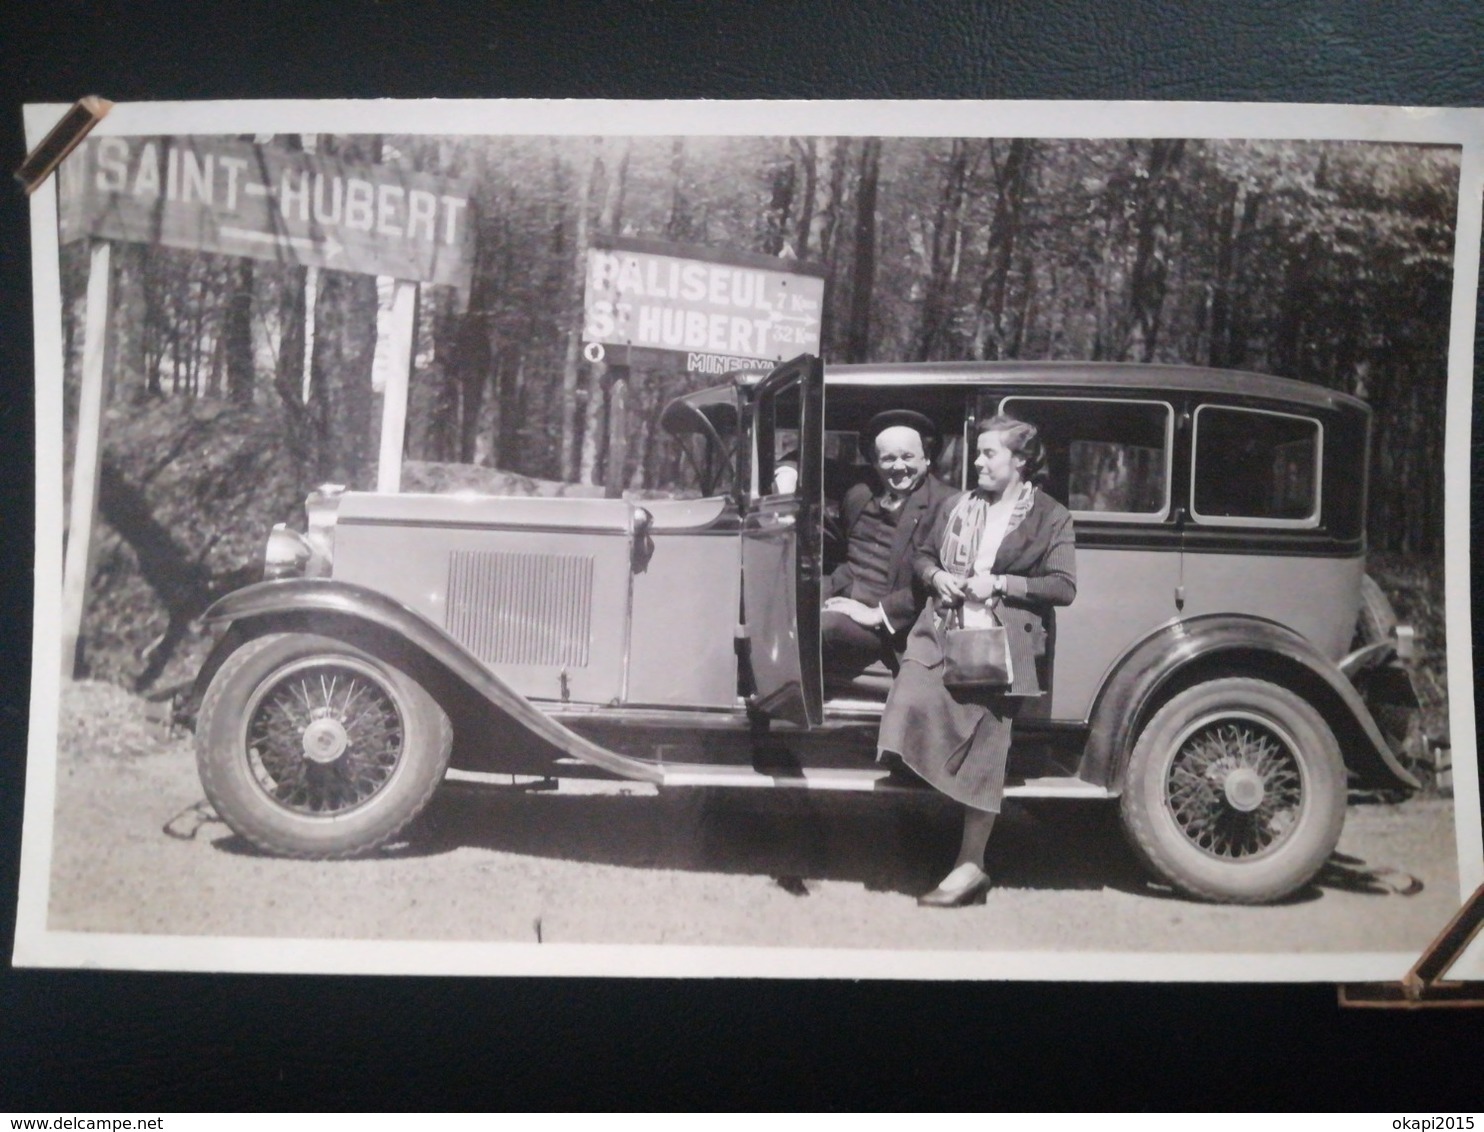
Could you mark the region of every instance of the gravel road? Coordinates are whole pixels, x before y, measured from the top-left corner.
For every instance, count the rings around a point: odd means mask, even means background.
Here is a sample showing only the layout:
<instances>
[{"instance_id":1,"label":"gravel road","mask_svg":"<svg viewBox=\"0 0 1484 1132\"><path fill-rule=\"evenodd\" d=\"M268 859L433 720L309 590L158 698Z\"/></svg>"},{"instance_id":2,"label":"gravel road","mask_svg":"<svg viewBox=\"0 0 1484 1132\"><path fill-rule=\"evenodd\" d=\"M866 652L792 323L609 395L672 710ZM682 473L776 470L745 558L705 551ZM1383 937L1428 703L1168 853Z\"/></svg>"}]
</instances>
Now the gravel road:
<instances>
[{"instance_id":1,"label":"gravel road","mask_svg":"<svg viewBox=\"0 0 1484 1132\"><path fill-rule=\"evenodd\" d=\"M995 885L985 906L947 913L918 909L911 897L933 885L956 848L957 813L934 798L887 800L873 796L636 788L577 784L546 792L487 782L448 781L405 841L367 859L328 863L285 861L259 855L214 818L201 795L188 736L169 739L137 700L108 685L83 683L64 692L49 919L52 929L189 935L510 941L653 943L960 949L1064 949L1160 951L1420 951L1458 906L1451 800L1435 798L1352 806L1338 851L1314 884L1281 905L1257 908L1214 907L1183 900L1147 882L1125 849L1110 807L1089 803L1008 805L990 849Z\"/></svg>"}]
</instances>

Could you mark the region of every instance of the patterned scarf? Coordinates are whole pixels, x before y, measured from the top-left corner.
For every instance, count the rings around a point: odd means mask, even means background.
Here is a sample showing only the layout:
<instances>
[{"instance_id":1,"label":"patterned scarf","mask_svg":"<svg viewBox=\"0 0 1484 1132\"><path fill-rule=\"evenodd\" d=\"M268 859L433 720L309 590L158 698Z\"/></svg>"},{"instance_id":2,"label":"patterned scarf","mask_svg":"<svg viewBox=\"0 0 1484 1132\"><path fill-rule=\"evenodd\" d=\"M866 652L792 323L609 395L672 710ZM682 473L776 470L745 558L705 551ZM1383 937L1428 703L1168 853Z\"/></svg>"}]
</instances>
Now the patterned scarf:
<instances>
[{"instance_id":1,"label":"patterned scarf","mask_svg":"<svg viewBox=\"0 0 1484 1132\"><path fill-rule=\"evenodd\" d=\"M950 514L940 550L942 566L960 580L971 577L985 530L991 503L981 491L975 490L961 497ZM1020 484L1005 530L1005 537L1019 526L1033 506L1035 489L1031 482L1027 481Z\"/></svg>"}]
</instances>

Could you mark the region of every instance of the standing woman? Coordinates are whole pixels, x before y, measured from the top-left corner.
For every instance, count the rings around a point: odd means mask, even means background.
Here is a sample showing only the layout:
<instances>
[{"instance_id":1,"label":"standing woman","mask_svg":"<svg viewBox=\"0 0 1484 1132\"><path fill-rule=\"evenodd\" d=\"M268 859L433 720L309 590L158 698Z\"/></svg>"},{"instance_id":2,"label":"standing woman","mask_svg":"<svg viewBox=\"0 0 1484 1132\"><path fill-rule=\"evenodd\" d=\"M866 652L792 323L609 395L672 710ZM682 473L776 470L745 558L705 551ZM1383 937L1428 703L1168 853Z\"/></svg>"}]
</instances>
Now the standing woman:
<instances>
[{"instance_id":1,"label":"standing woman","mask_svg":"<svg viewBox=\"0 0 1484 1132\"><path fill-rule=\"evenodd\" d=\"M989 885L983 855L1001 804L1013 720L1024 697L1042 694L1048 642L1054 637L1054 607L1071 604L1076 592L1074 535L1069 511L1039 489L1046 476L1044 447L1033 425L999 414L981 425L977 447L978 487L942 512L913 567L939 598L925 608L909 635L901 667L883 712L878 756L896 755L932 786L965 806L962 842L954 868L935 889L917 900L926 907L956 907L981 901ZM1014 683L1005 689L950 689L944 683L939 627L945 609L962 605L964 627L992 625L996 615L1006 625Z\"/></svg>"}]
</instances>

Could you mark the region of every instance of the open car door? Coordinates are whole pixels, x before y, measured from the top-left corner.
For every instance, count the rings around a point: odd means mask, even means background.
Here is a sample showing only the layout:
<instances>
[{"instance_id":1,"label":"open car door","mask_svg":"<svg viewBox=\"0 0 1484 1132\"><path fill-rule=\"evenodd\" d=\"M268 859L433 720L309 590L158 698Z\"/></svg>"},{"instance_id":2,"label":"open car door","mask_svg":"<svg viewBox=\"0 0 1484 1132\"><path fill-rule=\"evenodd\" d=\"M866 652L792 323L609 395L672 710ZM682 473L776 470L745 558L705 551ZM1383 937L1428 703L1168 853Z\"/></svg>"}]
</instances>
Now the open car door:
<instances>
[{"instance_id":1,"label":"open car door","mask_svg":"<svg viewBox=\"0 0 1484 1132\"><path fill-rule=\"evenodd\" d=\"M823 482L823 365L818 358L803 354L772 371L757 387L750 430L750 473L741 541L743 622L753 683L752 707L770 717L806 727L823 722L819 619L821 596ZM779 463L797 463L797 486L791 490L777 490L790 485L775 481Z\"/></svg>"}]
</instances>

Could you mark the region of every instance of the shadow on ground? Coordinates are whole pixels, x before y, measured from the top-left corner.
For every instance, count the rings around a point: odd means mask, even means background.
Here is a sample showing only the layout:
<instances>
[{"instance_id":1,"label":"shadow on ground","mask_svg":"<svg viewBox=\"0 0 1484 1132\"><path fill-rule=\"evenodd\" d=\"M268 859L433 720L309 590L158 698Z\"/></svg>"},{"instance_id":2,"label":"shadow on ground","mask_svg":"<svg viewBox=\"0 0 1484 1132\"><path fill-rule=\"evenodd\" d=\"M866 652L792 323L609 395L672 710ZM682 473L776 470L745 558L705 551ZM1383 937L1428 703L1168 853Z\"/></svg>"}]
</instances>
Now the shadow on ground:
<instances>
[{"instance_id":1,"label":"shadow on ground","mask_svg":"<svg viewBox=\"0 0 1484 1132\"><path fill-rule=\"evenodd\" d=\"M934 794L890 796L795 791L755 792L700 788L648 794L573 794L511 786L446 782L404 838L373 855L391 859L431 857L467 848L630 868L769 876L793 895L807 896L807 881L858 882L869 890L916 895L931 888L951 864L957 847L961 810ZM1048 890L1112 890L1158 898L1184 899L1176 890L1150 880L1124 842L1114 805L1098 802L1007 802L991 841L987 863L997 888ZM1410 894L1406 881L1421 887L1414 879L1336 852L1312 883L1283 902L1304 903L1320 898L1323 888L1375 895ZM229 834L214 841L214 847L228 853L256 854L248 843Z\"/></svg>"}]
</instances>

